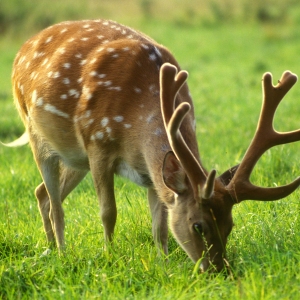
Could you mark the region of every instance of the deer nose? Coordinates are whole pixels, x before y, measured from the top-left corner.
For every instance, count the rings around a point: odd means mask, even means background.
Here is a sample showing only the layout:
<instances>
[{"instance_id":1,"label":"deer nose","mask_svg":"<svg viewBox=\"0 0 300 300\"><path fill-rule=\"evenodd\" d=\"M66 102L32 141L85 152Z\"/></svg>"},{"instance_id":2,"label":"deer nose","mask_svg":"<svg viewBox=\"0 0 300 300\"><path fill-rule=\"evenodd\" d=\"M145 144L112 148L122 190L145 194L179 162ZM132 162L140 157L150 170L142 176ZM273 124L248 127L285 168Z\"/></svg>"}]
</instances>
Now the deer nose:
<instances>
[{"instance_id":1,"label":"deer nose","mask_svg":"<svg viewBox=\"0 0 300 300\"><path fill-rule=\"evenodd\" d=\"M201 263L200 266L201 273L202 272L208 271L212 273L218 272L217 273L222 271L225 270L225 266L226 266L224 262L223 258L219 259L216 259L212 261L207 258L204 258Z\"/></svg>"},{"instance_id":2,"label":"deer nose","mask_svg":"<svg viewBox=\"0 0 300 300\"><path fill-rule=\"evenodd\" d=\"M201 272L205 272L208 268L210 264L209 265L209 260L205 258L204 258L201 263L200 266L200 268Z\"/></svg>"}]
</instances>

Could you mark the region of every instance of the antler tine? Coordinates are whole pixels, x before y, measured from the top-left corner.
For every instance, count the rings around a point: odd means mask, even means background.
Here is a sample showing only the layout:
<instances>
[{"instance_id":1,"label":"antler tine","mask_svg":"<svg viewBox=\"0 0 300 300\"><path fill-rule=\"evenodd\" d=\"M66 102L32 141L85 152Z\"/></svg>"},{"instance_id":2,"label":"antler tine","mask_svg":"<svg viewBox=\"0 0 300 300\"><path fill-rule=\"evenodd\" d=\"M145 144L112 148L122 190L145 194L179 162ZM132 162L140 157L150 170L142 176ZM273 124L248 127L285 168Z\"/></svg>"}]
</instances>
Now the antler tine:
<instances>
[{"instance_id":1,"label":"antler tine","mask_svg":"<svg viewBox=\"0 0 300 300\"><path fill-rule=\"evenodd\" d=\"M268 201L277 200L286 197L296 189L300 183L300 178L287 185L275 188L266 188L258 187L250 183L249 179L252 171L259 158L263 155L263 153L272 147L278 145L292 142L300 140L300 130L282 133L275 131L273 125L273 121L276 110L281 100L297 81L297 76L288 71L286 71L282 76L277 85L273 87L272 80L272 75L269 73L265 73L263 77L263 102L257 128L253 139L239 167L230 183L228 184L227 188L233 197L239 202L243 200L257 200Z\"/></svg>"},{"instance_id":2,"label":"antler tine","mask_svg":"<svg viewBox=\"0 0 300 300\"><path fill-rule=\"evenodd\" d=\"M160 70L160 83L161 87L160 91L161 95L160 94L161 100L161 106L163 114L163 118L166 125L168 124L173 113L175 108L175 98L182 85L184 84L189 74L185 71L181 71L177 74L177 69L175 66L168 63L164 63Z\"/></svg>"},{"instance_id":3,"label":"antler tine","mask_svg":"<svg viewBox=\"0 0 300 300\"><path fill-rule=\"evenodd\" d=\"M170 64L164 64L161 69L160 79L161 81L161 106L163 118L168 137L171 147L179 161L180 161L193 187L195 197L199 197L198 188L199 184L202 190L205 185L203 193L207 196L208 194L210 196L213 190L214 175L209 176L211 182L207 183L207 177L205 172L185 142L181 134L179 129L183 120L191 108L190 104L186 102L182 103L174 110L175 96L185 81L188 75L186 71L180 71L177 75L177 68Z\"/></svg>"}]
</instances>

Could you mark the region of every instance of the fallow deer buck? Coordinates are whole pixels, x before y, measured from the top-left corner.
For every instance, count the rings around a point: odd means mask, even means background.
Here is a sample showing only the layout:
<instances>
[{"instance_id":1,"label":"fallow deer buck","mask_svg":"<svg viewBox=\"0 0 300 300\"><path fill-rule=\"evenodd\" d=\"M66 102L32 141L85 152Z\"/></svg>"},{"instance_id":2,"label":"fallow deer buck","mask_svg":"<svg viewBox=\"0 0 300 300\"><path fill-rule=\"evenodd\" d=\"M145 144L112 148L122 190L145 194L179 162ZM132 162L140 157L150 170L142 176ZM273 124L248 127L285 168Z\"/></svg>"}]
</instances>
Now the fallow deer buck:
<instances>
[{"instance_id":1,"label":"fallow deer buck","mask_svg":"<svg viewBox=\"0 0 300 300\"><path fill-rule=\"evenodd\" d=\"M280 199L292 193L300 184L299 178L287 185L274 188L257 187L250 183L249 177L257 161L266 150L276 145L298 141L300 137L300 130L286 133L278 133L273 128L273 119L277 106L298 78L289 71L284 73L278 85L272 86L272 74L266 73L263 78L264 101L256 133L240 165L232 168L216 178L216 171L207 172L200 160L195 132L194 109L186 81L188 75L186 71L181 71L177 62L169 51L145 35L112 21L101 20L65 22L47 28L26 42L17 55L14 64L12 78L15 103L26 128L26 132L19 141L13 142L11 146L23 144L28 138L43 181L35 191L48 242L55 242L61 251L64 247L64 215L61 203L90 170L99 200L106 241L112 241L117 214L114 192L114 174L121 175L148 189L148 197L152 218L152 232L157 246L167 255L168 215L170 228L176 240L195 263L200 259L202 271L211 267L219 272L224 267L226 242L232 227L232 206L244 200L254 200L271 201Z\"/></svg>"}]
</instances>

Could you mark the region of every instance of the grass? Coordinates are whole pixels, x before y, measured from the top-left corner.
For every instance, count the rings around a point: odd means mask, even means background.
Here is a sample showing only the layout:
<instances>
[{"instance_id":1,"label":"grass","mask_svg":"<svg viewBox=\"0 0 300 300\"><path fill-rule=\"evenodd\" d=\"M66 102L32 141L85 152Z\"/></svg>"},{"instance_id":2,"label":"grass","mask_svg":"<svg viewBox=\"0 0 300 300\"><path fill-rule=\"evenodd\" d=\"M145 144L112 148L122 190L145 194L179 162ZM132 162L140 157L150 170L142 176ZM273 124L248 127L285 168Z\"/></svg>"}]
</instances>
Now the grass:
<instances>
[{"instance_id":1,"label":"grass","mask_svg":"<svg viewBox=\"0 0 300 300\"><path fill-rule=\"evenodd\" d=\"M169 242L170 253L169 264L158 259L151 235L151 221L146 199L146 191L122 179L117 178L115 189L118 207L118 217L114 248L107 252L103 250L103 229L98 216L98 202L89 175L65 201L67 254L60 258L54 249L47 257L42 254L47 248L40 217L33 194L34 188L40 183L40 177L33 161L30 149L26 146L18 149L0 148L0 298L9 299L213 299L298 299L300 286L300 245L299 190L285 199L270 203L247 201L235 207L233 211L235 226L229 240L227 249L233 275L227 279L220 275L197 274L192 263L171 236ZM216 168L219 174L231 166L239 162L253 135L261 103L261 75L270 70L274 75L274 84L286 68L300 75L299 34L296 28L288 24L279 26L254 24L241 26L224 25L208 27L189 27L153 19L148 22L141 21L137 27L170 48L184 69L190 71L189 84L196 107L198 140L203 162L208 169ZM28 36L13 41L8 36L0 41L0 103L1 107L0 124L0 140L8 141L22 134L23 127L13 106L10 91L10 72L14 54ZM265 187L288 183L299 174L299 143L270 149L259 162L253 173L252 181ZM298 128L298 100L300 96L300 86L298 82L285 98L276 115L275 127L281 130L290 130Z\"/></svg>"}]
</instances>

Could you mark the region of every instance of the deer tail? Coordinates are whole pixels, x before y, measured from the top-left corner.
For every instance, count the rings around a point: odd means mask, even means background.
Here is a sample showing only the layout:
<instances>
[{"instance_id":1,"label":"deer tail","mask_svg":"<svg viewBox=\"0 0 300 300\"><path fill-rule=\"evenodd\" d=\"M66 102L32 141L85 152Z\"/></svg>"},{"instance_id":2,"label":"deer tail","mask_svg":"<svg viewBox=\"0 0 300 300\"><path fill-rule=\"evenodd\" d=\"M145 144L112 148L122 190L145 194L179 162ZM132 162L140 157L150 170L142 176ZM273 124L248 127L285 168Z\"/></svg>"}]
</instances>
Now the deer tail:
<instances>
[{"instance_id":1,"label":"deer tail","mask_svg":"<svg viewBox=\"0 0 300 300\"><path fill-rule=\"evenodd\" d=\"M19 147L25 145L29 142L29 137L27 133L28 132L24 132L20 137L13 141L8 143L4 143L0 142L3 145L7 147Z\"/></svg>"}]
</instances>

